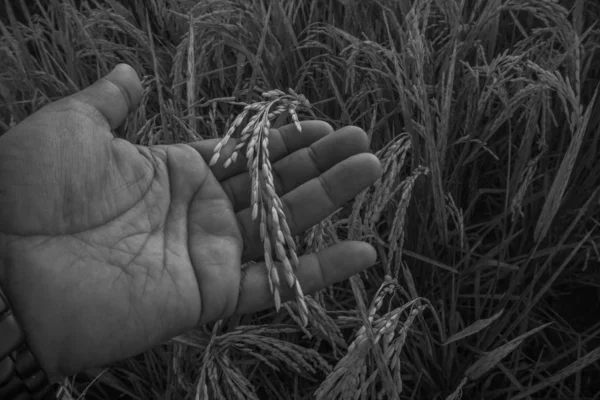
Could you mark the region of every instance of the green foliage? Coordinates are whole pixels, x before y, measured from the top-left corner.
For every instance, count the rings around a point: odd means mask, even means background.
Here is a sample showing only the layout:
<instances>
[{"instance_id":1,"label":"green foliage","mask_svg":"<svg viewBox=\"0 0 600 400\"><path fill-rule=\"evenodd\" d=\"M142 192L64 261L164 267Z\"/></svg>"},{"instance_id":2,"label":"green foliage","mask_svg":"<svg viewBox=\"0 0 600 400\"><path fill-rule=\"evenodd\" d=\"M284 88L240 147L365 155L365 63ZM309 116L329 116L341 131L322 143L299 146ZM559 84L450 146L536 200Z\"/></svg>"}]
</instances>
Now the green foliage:
<instances>
[{"instance_id":1,"label":"green foliage","mask_svg":"<svg viewBox=\"0 0 600 400\"><path fill-rule=\"evenodd\" d=\"M299 326L297 305L289 303L280 311L234 318L192 332L133 359L65 381L65 392L76 398L87 388L86 398L113 398L122 393L132 399L257 398L455 399L592 398L600 389L600 236L598 232L600 117L597 89L599 79L600 7L595 0L360 0L209 0L95 1L52 0L27 8L24 1L4 2L0 24L0 134L48 102L86 87L122 61L132 65L144 79L143 105L117 134L133 142L147 144L186 142L224 135L241 109L235 101L255 102L264 90L292 88L308 97L316 116L338 128L352 123L365 129L385 168L382 179L345 208L305 234L301 241L303 250L314 250L346 238L365 240L377 247L381 264L360 276L308 297L308 327Z\"/></svg>"}]
</instances>

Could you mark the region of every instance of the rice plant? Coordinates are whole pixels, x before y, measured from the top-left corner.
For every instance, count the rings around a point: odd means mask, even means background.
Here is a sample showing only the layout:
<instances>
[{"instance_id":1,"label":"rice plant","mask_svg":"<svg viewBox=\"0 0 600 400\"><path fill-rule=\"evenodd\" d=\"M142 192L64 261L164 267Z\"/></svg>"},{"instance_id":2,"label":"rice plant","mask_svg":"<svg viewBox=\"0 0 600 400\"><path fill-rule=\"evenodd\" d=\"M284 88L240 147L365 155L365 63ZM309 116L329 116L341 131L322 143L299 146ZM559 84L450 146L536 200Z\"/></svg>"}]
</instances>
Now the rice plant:
<instances>
[{"instance_id":1,"label":"rice plant","mask_svg":"<svg viewBox=\"0 0 600 400\"><path fill-rule=\"evenodd\" d=\"M2 3L0 11L0 134L47 103L89 85L119 62L130 63L142 76L145 88L141 106L118 134L134 143L148 145L240 136L238 152L246 157L253 182L251 195L257 224L261 224L266 259L286 265L284 278L270 271L275 300L281 284L296 286L297 301L282 304L280 310L232 318L193 331L130 360L64 380L63 398L79 398L184 399L338 399L593 399L600 391L600 252L599 248L600 118L597 90L600 81L599 28L600 7L595 0L363 0L280 0L24 1ZM373 187L297 239L288 235L270 177L265 143L271 130L310 102L312 114L338 129L350 124L364 128L385 172ZM377 249L380 263L369 271L315 294L303 293L294 277L295 257L345 239L366 240ZM229 165L244 157L221 158L216 152L214 162Z\"/></svg>"}]
</instances>

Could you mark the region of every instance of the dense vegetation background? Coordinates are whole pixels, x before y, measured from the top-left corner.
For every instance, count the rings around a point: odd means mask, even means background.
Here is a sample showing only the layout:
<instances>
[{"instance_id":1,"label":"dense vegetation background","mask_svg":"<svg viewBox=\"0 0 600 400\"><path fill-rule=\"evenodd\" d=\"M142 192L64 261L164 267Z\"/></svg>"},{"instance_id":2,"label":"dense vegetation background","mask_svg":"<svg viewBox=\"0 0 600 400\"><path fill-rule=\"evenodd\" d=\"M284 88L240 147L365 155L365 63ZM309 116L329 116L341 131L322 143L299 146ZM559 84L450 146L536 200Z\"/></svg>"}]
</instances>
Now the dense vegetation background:
<instances>
[{"instance_id":1,"label":"dense vegetation background","mask_svg":"<svg viewBox=\"0 0 600 400\"><path fill-rule=\"evenodd\" d=\"M600 399L600 275L599 190L600 103L597 99L599 73L600 5L594 0L182 0L6 1L0 7L0 134L45 104L86 87L122 61L131 64L143 78L145 89L141 107L117 134L140 144L184 142L222 135L240 107L224 100L255 101L262 90L294 88L314 104L314 116L339 127L350 124L365 128L386 172L379 183L298 240L305 249L316 249L347 237L373 242L380 254L380 263L370 271L309 298L310 322L306 330L296 324L294 303L281 310L235 318L199 329L138 357L101 370L93 370L64 382L63 398L107 399L120 395L135 399L235 398L286 399L379 399Z\"/></svg>"}]
</instances>

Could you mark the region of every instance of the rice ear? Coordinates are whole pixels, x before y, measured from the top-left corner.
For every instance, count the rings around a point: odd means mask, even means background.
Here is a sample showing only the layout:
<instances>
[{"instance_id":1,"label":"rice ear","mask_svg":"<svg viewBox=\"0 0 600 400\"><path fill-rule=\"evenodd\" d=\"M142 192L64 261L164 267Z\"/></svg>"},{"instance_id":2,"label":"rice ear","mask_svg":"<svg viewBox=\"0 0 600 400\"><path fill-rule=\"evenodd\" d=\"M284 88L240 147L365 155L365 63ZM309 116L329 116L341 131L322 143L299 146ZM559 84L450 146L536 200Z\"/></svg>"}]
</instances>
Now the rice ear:
<instances>
[{"instance_id":1,"label":"rice ear","mask_svg":"<svg viewBox=\"0 0 600 400\"><path fill-rule=\"evenodd\" d=\"M275 260L279 262L287 284L294 290L301 321L305 327L308 322L308 311L300 285L295 275L295 270L299 264L296 245L288 225L281 200L275 190L272 167L269 157L269 139L271 127L277 127L289 114L299 133L302 129L297 112L298 108L311 106L305 98L289 88L289 95L278 89L265 92L261 95L267 100L246 105L242 113L236 117L226 135L216 147L209 166L215 166L220 157L220 153L232 135L249 113L254 113L242 129L239 141L232 153L226 159L223 164L225 168L236 162L239 153L243 151L248 161L248 172L251 182L251 215L253 220L260 219L260 235L264 248L265 265L268 271L269 285L277 311L281 307L280 282L278 269Z\"/></svg>"}]
</instances>

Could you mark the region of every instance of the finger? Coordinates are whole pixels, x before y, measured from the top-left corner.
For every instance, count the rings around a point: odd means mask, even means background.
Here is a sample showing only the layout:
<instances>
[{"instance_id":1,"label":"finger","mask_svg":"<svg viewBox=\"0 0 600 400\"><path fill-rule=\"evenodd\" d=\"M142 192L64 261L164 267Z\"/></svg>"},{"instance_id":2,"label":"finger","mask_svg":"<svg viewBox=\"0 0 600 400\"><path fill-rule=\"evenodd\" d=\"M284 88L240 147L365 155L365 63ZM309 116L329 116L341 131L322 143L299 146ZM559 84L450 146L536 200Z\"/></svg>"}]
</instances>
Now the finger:
<instances>
[{"instance_id":1,"label":"finger","mask_svg":"<svg viewBox=\"0 0 600 400\"><path fill-rule=\"evenodd\" d=\"M330 134L313 143L308 147L302 148L290 154L273 164L273 175L276 192L281 196L313 178L317 177L340 162L354 155L367 152L369 147L368 138L365 132L357 127L348 126ZM250 194L251 182L247 173L241 173L222 182L223 188L229 197L236 212L250 206Z\"/></svg>"},{"instance_id":2,"label":"finger","mask_svg":"<svg viewBox=\"0 0 600 400\"><path fill-rule=\"evenodd\" d=\"M296 275L305 294L309 294L329 286L334 283L341 281L374 265L376 261L376 253L371 245L361 242L342 242L319 252L306 255L299 258L299 266ZM264 263L256 263L248 266L243 271L240 295L238 301L236 313L241 314L259 311L274 306L273 297L270 291L267 273ZM295 298L294 292L282 278L281 291L282 302ZM284 272L279 264L280 276L284 276Z\"/></svg>"},{"instance_id":3,"label":"finger","mask_svg":"<svg viewBox=\"0 0 600 400\"><path fill-rule=\"evenodd\" d=\"M71 96L70 99L80 101L91 106L103 116L112 130L116 129L124 122L127 117L138 105L140 101L142 93L142 86L138 76L134 69L130 66L126 64L119 64L106 76L87 88Z\"/></svg>"},{"instance_id":4,"label":"finger","mask_svg":"<svg viewBox=\"0 0 600 400\"><path fill-rule=\"evenodd\" d=\"M298 187L281 198L287 222L291 231L292 235L297 235L324 219L373 183L381 176L382 168L378 158L371 154L363 153L351 157L339 163L318 177L314 178ZM259 224L251 219L251 209L247 208L237 213L238 221L244 240L243 260L254 260L262 254L262 246L259 233Z\"/></svg>"},{"instance_id":5,"label":"finger","mask_svg":"<svg viewBox=\"0 0 600 400\"><path fill-rule=\"evenodd\" d=\"M300 149L309 146L334 131L328 123L321 121L304 121L300 123L303 131L299 132L293 123L277 129L271 129L269 136L269 159L273 163L290 154ZM245 171L247 160L241 152L239 157L235 163L226 168L222 167L224 162L232 153L239 140L232 138L223 149L221 149L219 162L211 170L220 182ZM207 164L213 156L213 151L215 147L222 139L211 139L188 144L196 149L202 156Z\"/></svg>"}]
</instances>

